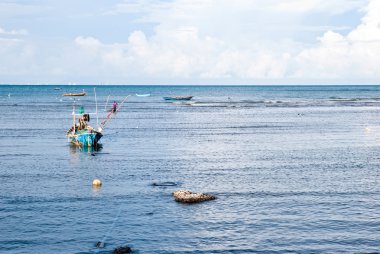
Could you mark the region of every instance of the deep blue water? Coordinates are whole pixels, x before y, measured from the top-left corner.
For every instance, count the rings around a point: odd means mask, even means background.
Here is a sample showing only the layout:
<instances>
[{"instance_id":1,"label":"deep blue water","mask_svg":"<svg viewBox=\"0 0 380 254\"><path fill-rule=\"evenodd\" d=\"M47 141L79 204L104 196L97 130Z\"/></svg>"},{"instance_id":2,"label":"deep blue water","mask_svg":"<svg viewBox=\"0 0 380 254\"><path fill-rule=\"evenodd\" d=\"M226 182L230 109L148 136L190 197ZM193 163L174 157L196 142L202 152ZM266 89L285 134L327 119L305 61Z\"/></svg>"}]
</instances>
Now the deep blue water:
<instances>
[{"instance_id":1,"label":"deep blue water","mask_svg":"<svg viewBox=\"0 0 380 254\"><path fill-rule=\"evenodd\" d=\"M107 99L120 101L127 95L151 93L150 97L131 96L114 119L104 131L101 151L89 151L70 146L65 136L66 130L70 127L73 99L61 96L65 92L80 92L83 88L89 94L76 102L88 111L95 112L93 86L60 86L62 90L54 90L54 86L0 86L1 131L0 164L0 253L111 253L116 246L129 245L138 253L366 253L380 252L380 86L252 86L248 87L150 86L100 86L96 87L99 115L103 118ZM175 203L170 193L179 189L216 194L218 200L192 205ZM168 95L195 95L191 103L167 103L161 98ZM97 190L91 187L94 178L102 179L103 187ZM157 187L152 183L175 182L177 186ZM100 240L107 244L101 249L94 246ZM95 126L97 120L93 117L90 124Z\"/></svg>"}]
</instances>

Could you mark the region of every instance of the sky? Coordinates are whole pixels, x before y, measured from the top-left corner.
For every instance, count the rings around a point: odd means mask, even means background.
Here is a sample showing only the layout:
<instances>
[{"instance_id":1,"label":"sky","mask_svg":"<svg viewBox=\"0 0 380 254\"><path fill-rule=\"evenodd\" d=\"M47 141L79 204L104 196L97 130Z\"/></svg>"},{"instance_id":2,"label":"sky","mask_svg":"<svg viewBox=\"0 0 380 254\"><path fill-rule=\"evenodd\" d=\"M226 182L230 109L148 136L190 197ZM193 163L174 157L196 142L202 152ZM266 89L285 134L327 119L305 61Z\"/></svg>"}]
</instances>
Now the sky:
<instances>
[{"instance_id":1,"label":"sky","mask_svg":"<svg viewBox=\"0 0 380 254\"><path fill-rule=\"evenodd\" d=\"M0 84L141 84L154 85L177 84L200 85L221 84L225 85L242 84L260 85L273 84L380 84L380 0L161 0L67 0L63 1L49 0L0 0Z\"/></svg>"}]
</instances>

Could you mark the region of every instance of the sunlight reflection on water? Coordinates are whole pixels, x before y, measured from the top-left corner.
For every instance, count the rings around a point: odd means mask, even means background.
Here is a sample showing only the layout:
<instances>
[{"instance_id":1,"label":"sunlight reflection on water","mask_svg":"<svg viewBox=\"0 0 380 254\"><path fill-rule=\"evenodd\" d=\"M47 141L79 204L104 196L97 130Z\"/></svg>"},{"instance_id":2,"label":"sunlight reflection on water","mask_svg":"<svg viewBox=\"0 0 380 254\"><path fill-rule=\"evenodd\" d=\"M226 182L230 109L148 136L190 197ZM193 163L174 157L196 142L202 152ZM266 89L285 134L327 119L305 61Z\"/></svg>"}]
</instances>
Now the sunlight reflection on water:
<instances>
[{"instance_id":1,"label":"sunlight reflection on water","mask_svg":"<svg viewBox=\"0 0 380 254\"><path fill-rule=\"evenodd\" d=\"M43 252L60 253L110 253L116 246L129 245L139 253L359 253L377 251L379 241L380 157L379 137L380 133L379 106L380 91L378 87L321 87L130 87L97 87L98 99L103 109L109 93L121 100L124 95L151 93L149 98L132 97L106 130L102 139L103 148L97 151L69 146L64 134L71 123L72 102L66 98L58 99L63 91L56 91L51 87L13 87L5 86L0 88L2 94L12 93L11 98L1 97L0 103L5 121L0 121L2 145L0 149L0 194L0 240L2 248L8 253ZM185 205L174 202L171 193L178 189L186 189L216 194L218 200L192 205ZM190 105L165 103L161 97L169 94L193 94L194 100ZM92 96L80 99L89 111L95 108ZM93 189L91 182L97 177L104 183L100 189ZM94 246L108 234L104 250ZM178 184L171 186L153 186L161 182L172 182Z\"/></svg>"}]
</instances>

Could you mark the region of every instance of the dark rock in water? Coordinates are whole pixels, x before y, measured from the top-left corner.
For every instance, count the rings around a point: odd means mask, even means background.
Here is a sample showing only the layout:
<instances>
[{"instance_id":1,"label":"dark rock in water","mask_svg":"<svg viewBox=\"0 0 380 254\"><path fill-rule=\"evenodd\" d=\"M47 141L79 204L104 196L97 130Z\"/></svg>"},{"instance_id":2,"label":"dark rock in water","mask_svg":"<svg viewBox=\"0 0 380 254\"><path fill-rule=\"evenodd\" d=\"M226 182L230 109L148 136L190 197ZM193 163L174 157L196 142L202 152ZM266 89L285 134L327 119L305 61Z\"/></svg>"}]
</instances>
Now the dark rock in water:
<instances>
[{"instance_id":1,"label":"dark rock in water","mask_svg":"<svg viewBox=\"0 0 380 254\"><path fill-rule=\"evenodd\" d=\"M162 182L160 183L153 183L152 186L166 186L164 187L169 186L177 186L177 183L173 182Z\"/></svg>"},{"instance_id":2,"label":"dark rock in water","mask_svg":"<svg viewBox=\"0 0 380 254\"><path fill-rule=\"evenodd\" d=\"M179 190L172 193L172 194L177 202L188 203L196 203L205 201L214 200L216 199L216 197L212 195L203 193L194 193L190 191L186 190Z\"/></svg>"},{"instance_id":3,"label":"dark rock in water","mask_svg":"<svg viewBox=\"0 0 380 254\"><path fill-rule=\"evenodd\" d=\"M123 246L119 247L118 247L114 249L114 253L117 254L119 254L132 253L132 249L130 247L126 246L123 247Z\"/></svg>"},{"instance_id":4,"label":"dark rock in water","mask_svg":"<svg viewBox=\"0 0 380 254\"><path fill-rule=\"evenodd\" d=\"M100 241L98 242L97 242L95 246L99 248L104 248L105 247L105 243L104 243Z\"/></svg>"}]
</instances>

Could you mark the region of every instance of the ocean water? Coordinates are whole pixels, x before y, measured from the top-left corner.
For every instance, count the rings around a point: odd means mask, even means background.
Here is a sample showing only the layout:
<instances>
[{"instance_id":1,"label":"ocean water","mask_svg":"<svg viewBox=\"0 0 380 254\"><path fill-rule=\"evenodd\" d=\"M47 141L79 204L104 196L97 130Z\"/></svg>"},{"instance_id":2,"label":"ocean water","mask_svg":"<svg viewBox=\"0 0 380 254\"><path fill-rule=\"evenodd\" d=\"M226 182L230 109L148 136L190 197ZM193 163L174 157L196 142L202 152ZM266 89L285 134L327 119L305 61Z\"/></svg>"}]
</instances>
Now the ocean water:
<instances>
[{"instance_id":1,"label":"ocean water","mask_svg":"<svg viewBox=\"0 0 380 254\"><path fill-rule=\"evenodd\" d=\"M101 142L104 146L97 152L68 145L65 133L70 126L73 99L61 96L65 92L79 92L83 89L89 94L75 101L77 106L84 105L86 112L96 112L93 86L59 86L62 90L54 90L54 86L0 86L1 131L0 162L0 253L111 253L115 247L128 245L137 253L361 253L380 252L380 86L205 86L96 86L100 122L115 99L119 102L127 95L132 95L105 129ZM217 200L191 205L176 203L170 193L179 189L216 194ZM168 103L161 98L168 95L194 95L193 101L185 103ZM90 183L96 178L100 178L104 185L99 189L93 189ZM164 182L173 182L177 186L152 186ZM104 249L95 246L98 241L106 243ZM137 97L136 94L150 93L151 97ZM96 117L92 117L90 124L96 126Z\"/></svg>"}]
</instances>

